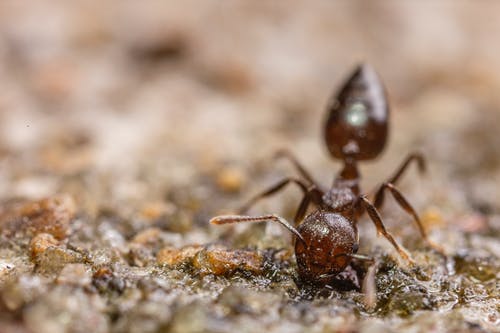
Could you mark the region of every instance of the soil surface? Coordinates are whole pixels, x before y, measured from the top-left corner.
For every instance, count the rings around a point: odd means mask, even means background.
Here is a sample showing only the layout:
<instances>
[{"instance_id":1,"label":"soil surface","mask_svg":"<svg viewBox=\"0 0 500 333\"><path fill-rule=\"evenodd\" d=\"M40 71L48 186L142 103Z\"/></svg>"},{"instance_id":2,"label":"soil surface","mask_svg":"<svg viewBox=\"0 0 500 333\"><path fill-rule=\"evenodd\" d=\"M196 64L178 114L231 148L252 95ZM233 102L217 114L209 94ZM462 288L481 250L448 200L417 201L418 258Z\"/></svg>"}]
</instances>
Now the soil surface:
<instances>
[{"instance_id":1,"label":"soil surface","mask_svg":"<svg viewBox=\"0 0 500 333\"><path fill-rule=\"evenodd\" d=\"M313 1L260 2L248 1L77 1L65 2L2 2L0 13L0 332L500 332L500 201L500 62L498 45L500 4L495 2ZM328 186L341 165L329 156L322 137L328 99L360 61L372 64L385 82L391 105L390 142L380 159L362 165L363 189L368 194L394 171L408 153L423 151L429 168L423 175L413 165L398 185L418 211L432 239L444 248L445 257L426 246L410 218L388 196L381 214L387 227L418 263L409 267L365 217L360 222L360 253L377 259L373 293L364 293L361 287L370 265L356 262L324 287L309 286L298 278L291 237L284 228L271 224L209 226L210 217L234 211L255 193L297 172L287 161L272 159L277 149L290 149L323 185ZM291 221L302 195L293 187L252 207L251 214L278 214Z\"/></svg>"}]
</instances>

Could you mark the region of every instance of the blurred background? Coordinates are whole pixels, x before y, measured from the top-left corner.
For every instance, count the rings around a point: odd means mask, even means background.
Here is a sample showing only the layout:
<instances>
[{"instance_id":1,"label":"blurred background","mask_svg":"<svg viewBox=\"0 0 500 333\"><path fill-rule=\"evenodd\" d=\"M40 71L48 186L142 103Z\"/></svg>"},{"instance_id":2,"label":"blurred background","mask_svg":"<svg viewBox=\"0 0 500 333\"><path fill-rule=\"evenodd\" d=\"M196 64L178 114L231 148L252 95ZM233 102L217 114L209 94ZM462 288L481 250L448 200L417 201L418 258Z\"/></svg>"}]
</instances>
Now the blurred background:
<instances>
[{"instance_id":1,"label":"blurred background","mask_svg":"<svg viewBox=\"0 0 500 333\"><path fill-rule=\"evenodd\" d=\"M500 1L399 1L256 1L230 0L178 1L76 0L68 1L0 1L0 328L1 332L160 332L196 332L273 331L277 332L384 331L455 331L477 332L498 329L498 271L500 216L500 19ZM322 133L328 101L356 65L365 61L373 66L385 82L391 105L390 141L379 160L361 165L365 192L388 177L408 153L418 149L427 156L429 175L421 177L413 165L399 185L419 213L433 240L446 248L446 261L424 246L409 217L389 199L381 213L388 228L423 266L411 271L393 264L398 259L388 241L377 237L372 223L360 223L360 252L389 262L377 275L379 303L376 312L366 312L361 293L325 290L309 297L298 288L289 233L273 224L240 225L230 228L208 226L209 217L233 210L262 188L297 172L285 161L272 161L276 149L289 148L320 181L328 187L341 164L328 156ZM256 206L251 214L275 213L292 219L300 198L298 189L290 189ZM260 260L259 273L240 271L248 259L237 259L241 247ZM222 270L224 277L208 274L210 265L236 270L236 274ZM54 232L60 243L49 234L29 238L32 231Z\"/></svg>"},{"instance_id":2,"label":"blurred background","mask_svg":"<svg viewBox=\"0 0 500 333\"><path fill-rule=\"evenodd\" d=\"M371 185L387 176L408 151L423 149L434 168L431 179L447 191L440 195L484 211L493 210L500 178L499 165L500 62L498 41L500 4L495 1L301 1L271 2L237 1L83 1L42 2L3 1L0 5L0 196L4 199L15 197L39 197L63 191L77 196L86 210L99 210L99 206L165 198L208 181L223 192L246 191L227 202L246 196L288 167L269 158L277 148L291 148L320 179L329 184L338 165L331 161L321 140L326 102L358 62L372 63L386 83L392 108L391 141L380 161L363 166L365 180ZM199 189L201 199L210 197L210 189ZM468 189L464 194L448 190L455 187Z\"/></svg>"}]
</instances>

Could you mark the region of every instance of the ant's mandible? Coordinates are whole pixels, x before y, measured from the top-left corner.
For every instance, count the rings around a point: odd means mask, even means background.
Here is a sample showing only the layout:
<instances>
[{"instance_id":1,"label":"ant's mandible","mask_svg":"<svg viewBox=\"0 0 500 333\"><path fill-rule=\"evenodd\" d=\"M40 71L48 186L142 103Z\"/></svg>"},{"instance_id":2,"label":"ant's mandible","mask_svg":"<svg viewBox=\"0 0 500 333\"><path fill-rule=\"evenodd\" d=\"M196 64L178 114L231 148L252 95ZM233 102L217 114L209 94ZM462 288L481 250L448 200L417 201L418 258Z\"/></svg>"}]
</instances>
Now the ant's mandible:
<instances>
[{"instance_id":1,"label":"ant's mandible","mask_svg":"<svg viewBox=\"0 0 500 333\"><path fill-rule=\"evenodd\" d=\"M376 158L383 150L387 139L389 110L384 86L375 71L368 64L359 65L337 94L328 107L329 112L324 131L324 137L329 151L333 157L343 162L343 168L336 177L331 188L327 190L322 189L289 151L279 151L278 156L288 158L297 169L303 179L295 178L286 178L272 187L252 198L241 210L242 214L260 199L275 194L289 184L293 183L299 186L304 195L294 218L295 227L282 218L276 215L250 216L240 215L225 215L212 218L210 223L219 224L272 221L280 223L295 235L295 252L299 276L304 281L311 283L323 283L343 271L352 259L373 260L368 257L357 254L359 239L357 225L357 220L365 211L375 225L378 233L384 236L404 259L413 264L413 260L386 229L377 210L383 205L385 191L389 191L401 208L413 217L423 238L430 246L439 251L439 247L430 241L418 215L395 185L412 161L416 162L420 171L425 171L425 161L420 153L410 154L392 176L380 185L375 193L373 203L364 195L360 193L360 176L356 162ZM316 210L305 216L310 204L316 205Z\"/></svg>"}]
</instances>

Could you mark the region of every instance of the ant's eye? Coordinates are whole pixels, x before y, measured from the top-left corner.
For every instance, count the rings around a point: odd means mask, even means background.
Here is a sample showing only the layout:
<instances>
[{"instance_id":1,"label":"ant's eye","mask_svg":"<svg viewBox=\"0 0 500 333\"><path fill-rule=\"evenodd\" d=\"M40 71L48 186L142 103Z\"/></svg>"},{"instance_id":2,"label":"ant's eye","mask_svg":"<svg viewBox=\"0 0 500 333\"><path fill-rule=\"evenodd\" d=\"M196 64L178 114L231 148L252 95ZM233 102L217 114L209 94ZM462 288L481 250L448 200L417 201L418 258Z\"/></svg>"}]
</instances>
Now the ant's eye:
<instances>
[{"instance_id":1,"label":"ant's eye","mask_svg":"<svg viewBox=\"0 0 500 333\"><path fill-rule=\"evenodd\" d=\"M357 253L358 249L359 249L359 245L358 244L354 244L352 249L353 253Z\"/></svg>"}]
</instances>

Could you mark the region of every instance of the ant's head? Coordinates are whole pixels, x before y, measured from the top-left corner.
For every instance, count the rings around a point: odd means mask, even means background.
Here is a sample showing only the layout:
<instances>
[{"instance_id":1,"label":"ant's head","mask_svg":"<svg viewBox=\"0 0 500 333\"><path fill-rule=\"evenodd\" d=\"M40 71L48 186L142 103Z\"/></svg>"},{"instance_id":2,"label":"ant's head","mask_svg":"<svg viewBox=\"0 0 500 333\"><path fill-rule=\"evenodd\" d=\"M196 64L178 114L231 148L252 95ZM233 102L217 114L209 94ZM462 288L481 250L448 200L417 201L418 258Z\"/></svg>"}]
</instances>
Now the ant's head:
<instances>
[{"instance_id":1,"label":"ant's head","mask_svg":"<svg viewBox=\"0 0 500 333\"><path fill-rule=\"evenodd\" d=\"M296 239L295 248L295 252L298 268L299 276L305 281L315 283L321 283L325 280L343 271L351 260L350 255L357 251L358 243L357 229L353 225L351 221L339 214L321 211L317 211L312 213L297 227L297 231L301 234L302 239Z\"/></svg>"},{"instance_id":2,"label":"ant's head","mask_svg":"<svg viewBox=\"0 0 500 333\"><path fill-rule=\"evenodd\" d=\"M368 160L376 158L382 151L386 142L388 131L388 119L389 111L384 87L375 71L369 65L363 64L358 66L328 107L328 116L325 129L325 139L328 148L333 157L344 160L349 157L359 160Z\"/></svg>"}]
</instances>

